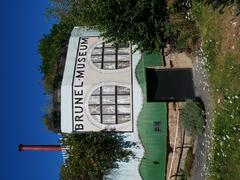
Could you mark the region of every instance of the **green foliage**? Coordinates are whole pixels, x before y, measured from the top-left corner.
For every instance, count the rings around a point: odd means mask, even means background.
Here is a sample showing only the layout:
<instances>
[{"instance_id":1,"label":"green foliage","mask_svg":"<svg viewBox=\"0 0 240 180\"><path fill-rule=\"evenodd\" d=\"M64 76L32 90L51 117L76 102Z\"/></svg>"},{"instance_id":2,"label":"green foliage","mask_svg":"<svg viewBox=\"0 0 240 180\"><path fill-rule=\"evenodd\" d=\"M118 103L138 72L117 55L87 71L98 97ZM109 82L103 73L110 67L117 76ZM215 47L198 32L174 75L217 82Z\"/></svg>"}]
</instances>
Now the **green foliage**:
<instances>
[{"instance_id":1,"label":"green foliage","mask_svg":"<svg viewBox=\"0 0 240 180\"><path fill-rule=\"evenodd\" d=\"M85 180L90 179L102 179L103 175L108 174L111 169L118 167L117 161L119 162L121 161L128 162L131 157L133 158L135 157L134 153L129 149L135 146L135 143L124 140L124 136L115 132L109 132L103 131L99 133L90 132L92 133L89 133L65 135L62 142L64 146L69 148L67 151L70 157L66 160L66 164L62 166L61 171L61 179L65 180L74 179L81 179Z\"/></svg>"},{"instance_id":2,"label":"green foliage","mask_svg":"<svg viewBox=\"0 0 240 180\"><path fill-rule=\"evenodd\" d=\"M43 74L43 78L44 84L45 89L48 94L52 94L53 92L53 83L56 69L57 61L59 60L61 53L62 49L66 44L68 41L69 36L73 27L74 26L69 23L60 22L59 24L56 24L52 26L50 33L46 35L40 40L38 50L42 60L42 65L41 63L40 69Z\"/></svg>"},{"instance_id":3,"label":"green foliage","mask_svg":"<svg viewBox=\"0 0 240 180\"><path fill-rule=\"evenodd\" d=\"M82 0L78 1L70 0L66 1L60 0L52 0L53 6L50 12L61 19L68 19L78 26L87 26L91 28L94 28L100 32L103 37L109 41L114 42L117 44L126 43L130 41L134 44L138 45L138 49L143 50L141 51L148 50L152 51L155 49L159 49L165 46L166 42L171 41L172 33L171 27L169 22L167 5L165 0L160 1L156 0L130 0L132 1L124 0Z\"/></svg>"},{"instance_id":4,"label":"green foliage","mask_svg":"<svg viewBox=\"0 0 240 180\"><path fill-rule=\"evenodd\" d=\"M189 37L189 33L184 31L181 31L176 42L176 46L175 44L176 50L177 50L181 52L182 51L186 51L188 48L188 42L187 42Z\"/></svg>"},{"instance_id":5,"label":"green foliage","mask_svg":"<svg viewBox=\"0 0 240 180\"><path fill-rule=\"evenodd\" d=\"M206 40L203 45L203 54L206 59L204 60L207 61L206 66L205 66L208 71L212 71L216 68L217 64L216 59L217 61L216 57L218 52L217 45L215 41L216 40Z\"/></svg>"},{"instance_id":6,"label":"green foliage","mask_svg":"<svg viewBox=\"0 0 240 180\"><path fill-rule=\"evenodd\" d=\"M39 53L41 57L42 63L40 67L40 71L42 72L43 76L43 82L44 88L47 94L51 96L54 92L54 88L53 86L57 69L57 64L60 60L60 57L64 51L64 50L67 46L69 36L73 26L70 22L66 22L62 21L58 24L56 24L52 26L50 33L46 35L40 40L38 48ZM56 133L60 132L60 114L55 110L51 108L49 109L48 107L48 112L44 115L43 119L45 126L46 124L47 129ZM50 104L54 104L54 102L50 102Z\"/></svg>"},{"instance_id":7,"label":"green foliage","mask_svg":"<svg viewBox=\"0 0 240 180\"><path fill-rule=\"evenodd\" d=\"M191 13L190 10L192 6L192 1L190 0L174 0L170 6L169 8L170 16L170 21L176 34L175 40L174 44L173 44L177 51L187 51L190 53L195 50L199 39L199 34L197 30L196 25L193 18Z\"/></svg>"},{"instance_id":8,"label":"green foliage","mask_svg":"<svg viewBox=\"0 0 240 180\"><path fill-rule=\"evenodd\" d=\"M53 132L58 133L60 132L60 113L55 111L53 112L51 112L44 115L43 120L45 125L48 130Z\"/></svg>"},{"instance_id":9,"label":"green foliage","mask_svg":"<svg viewBox=\"0 0 240 180\"><path fill-rule=\"evenodd\" d=\"M180 113L180 118L182 121L184 127L187 131L189 133L193 136L197 136L201 134L203 130L204 122L204 112L199 103L194 101L188 100L184 106Z\"/></svg>"},{"instance_id":10,"label":"green foliage","mask_svg":"<svg viewBox=\"0 0 240 180\"><path fill-rule=\"evenodd\" d=\"M204 55L207 59L209 62L213 63L215 60L217 53L217 48L215 40L207 40L204 42L203 49Z\"/></svg>"}]
</instances>

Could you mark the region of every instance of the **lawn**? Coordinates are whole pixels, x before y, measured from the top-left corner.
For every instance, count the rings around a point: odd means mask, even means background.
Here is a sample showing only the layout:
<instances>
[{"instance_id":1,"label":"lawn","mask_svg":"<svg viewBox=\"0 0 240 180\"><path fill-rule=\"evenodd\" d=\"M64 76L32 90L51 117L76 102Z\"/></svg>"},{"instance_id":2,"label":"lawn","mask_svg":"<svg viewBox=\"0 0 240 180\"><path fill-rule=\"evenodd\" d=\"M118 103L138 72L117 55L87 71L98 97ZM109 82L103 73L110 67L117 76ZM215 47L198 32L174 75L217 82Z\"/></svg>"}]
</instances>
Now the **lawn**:
<instances>
[{"instance_id":1,"label":"lawn","mask_svg":"<svg viewBox=\"0 0 240 180\"><path fill-rule=\"evenodd\" d=\"M209 157L210 159L210 175L209 179L234 179L232 180L239 179L240 175L240 95L240 25L240 17L233 19L231 7L226 7L223 14L221 14L217 11L194 0L192 9L191 10L196 21L201 36L202 48L205 59L207 63L206 68L208 69L210 84L213 109L213 117L212 121L213 135L213 139L211 153Z\"/></svg>"},{"instance_id":2,"label":"lawn","mask_svg":"<svg viewBox=\"0 0 240 180\"><path fill-rule=\"evenodd\" d=\"M145 68L150 67L161 66L163 63L162 57L159 52L154 52L150 54L143 54L142 58L137 67L136 72L137 78L142 89L144 94L144 102L142 110L139 116L138 123L138 127L140 135L141 140L143 144L145 151L144 156L141 162L140 167L140 174L144 180L164 180L165 178L166 163L167 149L167 104L162 102L146 102L146 83ZM154 121L160 121L161 123L160 131L154 131Z\"/></svg>"}]
</instances>

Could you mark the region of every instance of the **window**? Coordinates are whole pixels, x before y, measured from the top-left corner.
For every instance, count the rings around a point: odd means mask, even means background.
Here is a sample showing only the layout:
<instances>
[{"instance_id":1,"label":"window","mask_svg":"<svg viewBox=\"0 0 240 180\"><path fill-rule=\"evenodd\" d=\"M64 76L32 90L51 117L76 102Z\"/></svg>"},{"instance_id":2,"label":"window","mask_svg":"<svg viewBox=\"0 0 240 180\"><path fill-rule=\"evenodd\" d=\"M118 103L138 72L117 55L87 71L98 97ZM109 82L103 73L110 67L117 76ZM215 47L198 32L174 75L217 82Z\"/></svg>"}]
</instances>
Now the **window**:
<instances>
[{"instance_id":1,"label":"window","mask_svg":"<svg viewBox=\"0 0 240 180\"><path fill-rule=\"evenodd\" d=\"M130 49L129 45L123 45L117 48L113 47L112 44L103 42L95 47L91 55L91 60L92 62L97 68L107 70L112 70L125 68L130 66Z\"/></svg>"},{"instance_id":2,"label":"window","mask_svg":"<svg viewBox=\"0 0 240 180\"><path fill-rule=\"evenodd\" d=\"M127 122L131 120L131 115L130 94L130 89L125 87L119 86L108 85L97 88L90 97L88 107L89 105L90 114L92 115L93 119L99 122L100 123L109 125L114 124L119 124Z\"/></svg>"}]
</instances>

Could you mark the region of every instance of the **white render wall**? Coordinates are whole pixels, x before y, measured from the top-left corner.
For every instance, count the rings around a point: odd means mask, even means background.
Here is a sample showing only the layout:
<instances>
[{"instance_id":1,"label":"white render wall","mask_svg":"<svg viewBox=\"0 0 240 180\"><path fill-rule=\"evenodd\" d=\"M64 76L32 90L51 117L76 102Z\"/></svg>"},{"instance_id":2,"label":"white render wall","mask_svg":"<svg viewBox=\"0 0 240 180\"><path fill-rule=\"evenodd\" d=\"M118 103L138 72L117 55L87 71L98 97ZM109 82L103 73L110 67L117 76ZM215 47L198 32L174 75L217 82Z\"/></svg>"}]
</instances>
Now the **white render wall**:
<instances>
[{"instance_id":1,"label":"white render wall","mask_svg":"<svg viewBox=\"0 0 240 180\"><path fill-rule=\"evenodd\" d=\"M139 172L139 166L144 154L144 150L139 137L137 126L137 122L139 114L142 108L143 102L143 96L141 88L138 83L135 74L135 70L137 65L140 60L141 56L140 52L136 51L132 56L132 69L133 83L132 87L133 89L133 117L133 133L124 133L129 136L127 136L126 140L132 141L137 143L139 147L132 149L136 155L136 159L132 159L130 162L126 163L123 162L119 163L119 169L114 170L104 179L121 180L137 180L141 179ZM72 133L72 125L71 121L72 113L72 81L74 70L74 66L76 59L76 52L78 48L78 44L79 36L96 36L100 35L95 31L91 31L85 30L79 28L75 28L72 32L72 36L70 37L64 74L61 90L61 130L66 133ZM129 76L131 76L130 72L130 68L126 69L121 69L117 72L112 73L110 72L104 71L97 69L97 73L95 68L92 63L88 66L85 72L97 74L93 76L88 76L84 81L85 87L88 93L86 94L85 99L88 99L93 91L98 87L104 85L116 85L116 83L121 86L130 87L131 82ZM94 125L92 129L99 130ZM104 82L98 83L100 78ZM88 109L87 103L83 106ZM85 117L90 115L85 114Z\"/></svg>"},{"instance_id":2,"label":"white render wall","mask_svg":"<svg viewBox=\"0 0 240 180\"><path fill-rule=\"evenodd\" d=\"M81 30L83 29L75 28L73 31L69 41L67 56L61 88L61 131L64 133L72 133L74 128L78 122L72 120L76 116L73 112L73 84L79 83L77 78L75 78L73 83L73 79L75 68L76 57L79 52L78 47L79 41L79 37L85 37L89 36L88 41L88 46L84 71L85 71L83 82L83 93L84 91L83 97L84 101L83 106L84 111L83 112L84 121L80 123L82 123L84 127L84 130L78 132L95 131L99 131L105 129L116 129L116 131L121 131L128 132L132 131L133 126L133 122L132 117L130 121L119 124L109 125L103 124L93 119L93 118L89 110L88 103L90 98L93 91L102 86L106 85L121 86L126 87L130 89L130 98L132 101L132 95L131 85L132 81L131 74L131 62L129 67L121 69L111 70L105 70L97 68L91 61L91 55L95 47L99 44L103 43L103 40L98 37L98 33L93 31L87 32ZM131 58L131 49L129 48L129 53ZM132 107L132 102L130 100L130 107ZM132 114L132 108L130 113Z\"/></svg>"},{"instance_id":3,"label":"white render wall","mask_svg":"<svg viewBox=\"0 0 240 180\"><path fill-rule=\"evenodd\" d=\"M133 81L133 99L134 109L133 107L134 115L134 132L132 133L125 133L125 135L128 135L126 139L126 140L134 142L136 142L139 147L140 148L136 148L132 149L135 154L136 154L136 158L127 163L123 162L119 162L119 169L114 169L109 175L104 178L107 180L140 180L142 179L139 172L139 166L144 154L144 149L142 145L141 141L139 137L139 132L137 128L137 121L143 105L143 94L140 86L136 78L135 72L137 65L141 59L141 55L139 51L137 51L132 55Z\"/></svg>"}]
</instances>

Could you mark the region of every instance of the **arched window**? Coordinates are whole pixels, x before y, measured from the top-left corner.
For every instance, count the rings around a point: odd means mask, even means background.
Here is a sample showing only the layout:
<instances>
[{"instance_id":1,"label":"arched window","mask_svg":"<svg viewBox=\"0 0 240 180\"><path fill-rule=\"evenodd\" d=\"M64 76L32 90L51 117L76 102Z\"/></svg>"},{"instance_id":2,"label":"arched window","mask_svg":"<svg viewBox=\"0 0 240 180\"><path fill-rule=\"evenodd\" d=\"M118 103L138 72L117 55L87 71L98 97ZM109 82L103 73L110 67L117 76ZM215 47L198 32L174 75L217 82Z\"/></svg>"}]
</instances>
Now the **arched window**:
<instances>
[{"instance_id":1,"label":"arched window","mask_svg":"<svg viewBox=\"0 0 240 180\"><path fill-rule=\"evenodd\" d=\"M113 47L113 45L112 44L103 42L103 43L97 45L93 50L91 56L91 60L92 62L97 68L107 70L112 70L125 68L130 66L130 46L128 45L123 46L125 45L120 46L117 48Z\"/></svg>"},{"instance_id":2,"label":"arched window","mask_svg":"<svg viewBox=\"0 0 240 180\"><path fill-rule=\"evenodd\" d=\"M98 121L100 123L108 125L115 124L119 124L127 122L131 120L131 115L130 94L130 89L125 87L119 86L110 85L106 85L101 87L100 87L95 90L90 97L88 104L91 116L92 116L94 120Z\"/></svg>"}]
</instances>

